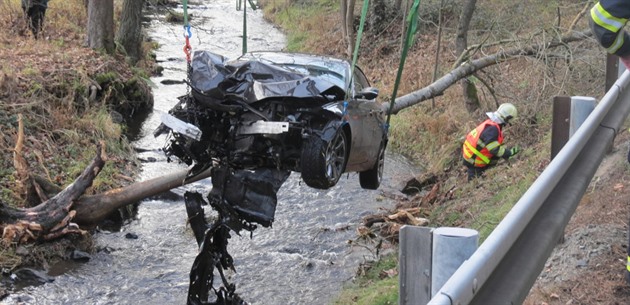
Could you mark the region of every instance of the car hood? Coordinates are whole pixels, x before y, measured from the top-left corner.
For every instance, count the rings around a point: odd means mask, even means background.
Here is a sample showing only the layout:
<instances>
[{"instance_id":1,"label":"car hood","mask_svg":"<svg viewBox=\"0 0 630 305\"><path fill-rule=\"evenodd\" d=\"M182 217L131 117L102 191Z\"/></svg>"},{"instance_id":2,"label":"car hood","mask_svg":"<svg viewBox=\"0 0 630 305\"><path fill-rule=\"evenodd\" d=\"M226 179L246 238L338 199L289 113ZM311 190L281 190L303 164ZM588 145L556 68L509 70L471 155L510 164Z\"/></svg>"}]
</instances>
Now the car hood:
<instances>
[{"instance_id":1,"label":"car hood","mask_svg":"<svg viewBox=\"0 0 630 305\"><path fill-rule=\"evenodd\" d=\"M249 104L264 99L276 97L307 98L321 100L321 102L327 102L331 100L341 100L345 98L345 90L327 80L312 76L303 74L256 60L246 60L228 61L224 56L207 51L196 51L192 61L191 86L196 96L220 102L228 98L236 98Z\"/></svg>"}]
</instances>

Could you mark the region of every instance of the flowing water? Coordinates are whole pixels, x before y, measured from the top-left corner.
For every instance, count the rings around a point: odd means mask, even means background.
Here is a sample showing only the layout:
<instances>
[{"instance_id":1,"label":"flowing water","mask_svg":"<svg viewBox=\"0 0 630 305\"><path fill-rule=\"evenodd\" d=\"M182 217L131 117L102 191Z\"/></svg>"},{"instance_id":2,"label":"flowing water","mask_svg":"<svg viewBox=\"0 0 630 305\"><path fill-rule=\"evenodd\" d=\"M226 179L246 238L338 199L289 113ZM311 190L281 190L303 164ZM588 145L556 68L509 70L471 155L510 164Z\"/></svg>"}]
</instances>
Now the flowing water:
<instances>
[{"instance_id":1,"label":"flowing water","mask_svg":"<svg viewBox=\"0 0 630 305\"><path fill-rule=\"evenodd\" d=\"M236 272L228 272L229 281L236 284L236 292L250 304L328 304L341 290L343 284L352 279L360 263L375 257L363 247L347 243L356 237L356 229L364 216L375 213L380 207L390 208L394 203L380 195L383 190L395 190L403 179L415 174L414 169L400 157L388 153L383 185L377 191L361 190L356 173L344 176L335 187L325 191L317 190L300 183L299 173L293 173L278 192L278 205L272 229L260 227L251 236L245 230L242 237L232 234L227 251L233 256ZM137 215L116 231L100 231L95 234L97 253L86 263L64 264L62 269L52 268L47 273L55 276L53 282L38 286L30 286L11 293L1 304L185 304L189 281L189 272L197 252L197 245L191 230L186 225L186 211L182 196L185 191L197 191L206 195L212 187L210 181L206 180L172 190L174 196L143 200L139 205ZM187 90L184 84L164 85L163 80L180 81L186 77L186 61L182 50L184 42L182 25L164 24L162 16L153 15L148 30L149 36L161 45L155 54L164 68L163 76L153 78L155 105L153 112L142 123L133 144L143 150L138 156L146 161L138 180L147 180L185 167L175 162L168 163L160 150L165 141L164 137L154 138L152 132L159 123L159 114L168 111ZM242 52L243 12L235 10L234 1L215 0L188 7L193 26L191 44L194 50L209 50L232 59ZM263 20L261 12L248 9L247 19L248 50L281 50L285 44L285 37L279 30Z\"/></svg>"}]
</instances>

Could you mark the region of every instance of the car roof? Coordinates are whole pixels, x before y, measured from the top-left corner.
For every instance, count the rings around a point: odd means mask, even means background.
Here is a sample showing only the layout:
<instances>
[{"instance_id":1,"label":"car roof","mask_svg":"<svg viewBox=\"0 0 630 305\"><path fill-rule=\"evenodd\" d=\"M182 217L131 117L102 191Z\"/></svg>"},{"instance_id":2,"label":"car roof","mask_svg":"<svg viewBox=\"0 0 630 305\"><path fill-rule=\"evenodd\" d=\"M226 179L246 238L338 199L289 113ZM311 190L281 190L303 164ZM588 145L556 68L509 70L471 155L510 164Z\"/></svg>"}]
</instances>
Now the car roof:
<instances>
[{"instance_id":1,"label":"car roof","mask_svg":"<svg viewBox=\"0 0 630 305\"><path fill-rule=\"evenodd\" d=\"M249 52L237 58L237 61L259 61L265 63L284 67L292 70L298 67L297 72L304 73L319 78L323 78L343 88L347 88L349 84L351 64L346 60L328 56L293 52L265 51ZM319 71L330 71L323 73Z\"/></svg>"},{"instance_id":2,"label":"car roof","mask_svg":"<svg viewBox=\"0 0 630 305\"><path fill-rule=\"evenodd\" d=\"M349 65L349 62L346 60L329 56L304 53L291 52L269 51L258 51L254 52L250 52L242 55L239 59L250 60L267 60L280 63L310 64L325 63L333 63L341 65Z\"/></svg>"}]
</instances>

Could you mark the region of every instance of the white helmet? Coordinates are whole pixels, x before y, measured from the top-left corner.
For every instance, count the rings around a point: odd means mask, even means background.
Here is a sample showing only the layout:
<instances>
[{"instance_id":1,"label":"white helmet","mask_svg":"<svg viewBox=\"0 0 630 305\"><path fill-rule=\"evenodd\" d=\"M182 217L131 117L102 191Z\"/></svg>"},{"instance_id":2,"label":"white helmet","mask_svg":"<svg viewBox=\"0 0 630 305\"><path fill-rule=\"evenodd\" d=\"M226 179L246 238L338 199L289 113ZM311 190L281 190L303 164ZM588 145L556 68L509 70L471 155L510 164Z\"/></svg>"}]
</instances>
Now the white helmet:
<instances>
[{"instance_id":1,"label":"white helmet","mask_svg":"<svg viewBox=\"0 0 630 305\"><path fill-rule=\"evenodd\" d=\"M499 107L495 113L496 116L506 123L509 124L511 120L517 117L517 110L515 106L513 104L509 103L504 103L499 106Z\"/></svg>"}]
</instances>

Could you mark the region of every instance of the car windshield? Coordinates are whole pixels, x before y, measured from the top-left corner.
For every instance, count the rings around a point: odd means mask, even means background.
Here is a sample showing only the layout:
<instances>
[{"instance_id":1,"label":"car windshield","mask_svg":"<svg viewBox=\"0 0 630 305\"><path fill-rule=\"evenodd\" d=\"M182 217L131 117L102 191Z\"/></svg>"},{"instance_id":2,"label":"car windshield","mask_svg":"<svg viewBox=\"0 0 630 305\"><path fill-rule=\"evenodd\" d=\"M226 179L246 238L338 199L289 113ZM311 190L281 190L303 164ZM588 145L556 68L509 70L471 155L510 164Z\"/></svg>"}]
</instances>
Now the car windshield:
<instances>
[{"instance_id":1,"label":"car windshield","mask_svg":"<svg viewBox=\"0 0 630 305\"><path fill-rule=\"evenodd\" d=\"M279 66L283 67L283 68L297 72L301 74L305 74L326 80L341 88L344 88L345 84L344 76L337 72L320 66L312 65L290 64L280 64Z\"/></svg>"},{"instance_id":2,"label":"car windshield","mask_svg":"<svg viewBox=\"0 0 630 305\"><path fill-rule=\"evenodd\" d=\"M347 83L349 66L341 60L335 59L328 59L324 57L320 57L305 55L293 55L270 53L252 53L241 58L246 59L253 58L259 61L268 63L289 70L302 74L326 80L343 89L347 88Z\"/></svg>"}]
</instances>

